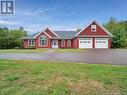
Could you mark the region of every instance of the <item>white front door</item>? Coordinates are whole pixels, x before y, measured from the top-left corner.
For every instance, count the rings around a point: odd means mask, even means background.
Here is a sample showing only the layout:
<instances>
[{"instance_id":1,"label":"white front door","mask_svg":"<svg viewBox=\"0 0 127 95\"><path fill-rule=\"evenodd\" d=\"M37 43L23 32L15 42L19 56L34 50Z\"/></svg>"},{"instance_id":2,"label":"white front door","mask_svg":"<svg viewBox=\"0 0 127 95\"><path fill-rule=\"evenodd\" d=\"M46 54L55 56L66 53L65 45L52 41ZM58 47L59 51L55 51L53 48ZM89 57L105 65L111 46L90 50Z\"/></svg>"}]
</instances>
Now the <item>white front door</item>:
<instances>
[{"instance_id":1,"label":"white front door","mask_svg":"<svg viewBox=\"0 0 127 95\"><path fill-rule=\"evenodd\" d=\"M93 42L92 38L82 38L80 39L79 40L79 48L92 48L93 46Z\"/></svg>"},{"instance_id":2,"label":"white front door","mask_svg":"<svg viewBox=\"0 0 127 95\"><path fill-rule=\"evenodd\" d=\"M58 40L52 40L52 48L58 48Z\"/></svg>"},{"instance_id":3,"label":"white front door","mask_svg":"<svg viewBox=\"0 0 127 95\"><path fill-rule=\"evenodd\" d=\"M108 48L108 38L95 38L95 48Z\"/></svg>"}]
</instances>

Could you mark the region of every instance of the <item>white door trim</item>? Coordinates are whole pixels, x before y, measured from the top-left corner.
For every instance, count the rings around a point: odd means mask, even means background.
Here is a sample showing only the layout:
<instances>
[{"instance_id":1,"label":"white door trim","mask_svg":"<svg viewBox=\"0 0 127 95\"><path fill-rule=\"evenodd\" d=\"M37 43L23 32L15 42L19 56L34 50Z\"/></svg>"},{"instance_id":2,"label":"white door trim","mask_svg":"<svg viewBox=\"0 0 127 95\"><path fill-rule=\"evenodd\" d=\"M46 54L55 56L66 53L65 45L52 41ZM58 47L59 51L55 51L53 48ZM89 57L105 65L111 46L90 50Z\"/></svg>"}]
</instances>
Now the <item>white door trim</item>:
<instances>
[{"instance_id":1,"label":"white door trim","mask_svg":"<svg viewBox=\"0 0 127 95\"><path fill-rule=\"evenodd\" d=\"M52 40L51 43L51 47L54 48L58 48L58 40Z\"/></svg>"}]
</instances>

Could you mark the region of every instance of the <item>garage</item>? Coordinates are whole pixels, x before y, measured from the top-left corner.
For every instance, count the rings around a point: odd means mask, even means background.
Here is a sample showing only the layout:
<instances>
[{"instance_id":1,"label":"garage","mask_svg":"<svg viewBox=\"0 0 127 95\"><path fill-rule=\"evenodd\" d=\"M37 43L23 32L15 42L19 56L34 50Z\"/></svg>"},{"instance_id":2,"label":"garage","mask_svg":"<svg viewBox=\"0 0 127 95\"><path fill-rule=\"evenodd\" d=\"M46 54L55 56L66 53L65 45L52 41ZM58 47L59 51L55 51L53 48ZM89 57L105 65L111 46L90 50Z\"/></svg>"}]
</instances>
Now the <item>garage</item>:
<instances>
[{"instance_id":1,"label":"garage","mask_svg":"<svg viewBox=\"0 0 127 95\"><path fill-rule=\"evenodd\" d=\"M93 46L93 42L92 38L81 38L83 39L79 39L79 48L92 48Z\"/></svg>"},{"instance_id":2,"label":"garage","mask_svg":"<svg viewBox=\"0 0 127 95\"><path fill-rule=\"evenodd\" d=\"M95 38L95 48L108 48L108 38Z\"/></svg>"}]
</instances>

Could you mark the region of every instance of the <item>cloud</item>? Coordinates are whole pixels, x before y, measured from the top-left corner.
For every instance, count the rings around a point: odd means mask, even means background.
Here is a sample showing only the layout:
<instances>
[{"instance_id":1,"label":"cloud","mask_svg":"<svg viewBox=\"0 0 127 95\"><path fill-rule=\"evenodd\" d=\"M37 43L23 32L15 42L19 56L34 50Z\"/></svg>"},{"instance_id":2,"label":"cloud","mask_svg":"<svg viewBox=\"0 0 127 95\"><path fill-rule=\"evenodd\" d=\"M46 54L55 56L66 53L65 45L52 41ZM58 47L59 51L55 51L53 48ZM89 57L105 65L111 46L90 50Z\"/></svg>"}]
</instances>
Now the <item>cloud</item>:
<instances>
[{"instance_id":1,"label":"cloud","mask_svg":"<svg viewBox=\"0 0 127 95\"><path fill-rule=\"evenodd\" d=\"M53 14L54 10L55 12L57 8L56 6L52 8L43 8L33 9L29 9L24 11L22 10L23 11L17 10L17 14L19 15L32 16L45 16L43 15L47 16L51 15L51 11Z\"/></svg>"},{"instance_id":2,"label":"cloud","mask_svg":"<svg viewBox=\"0 0 127 95\"><path fill-rule=\"evenodd\" d=\"M25 31L29 32L28 33L28 34L37 33L35 32L40 32L42 30L42 26L39 24L25 24L27 25L23 26Z\"/></svg>"},{"instance_id":3,"label":"cloud","mask_svg":"<svg viewBox=\"0 0 127 95\"><path fill-rule=\"evenodd\" d=\"M47 28L51 29L52 30L58 30L56 31L61 30L67 31L72 30L76 30L77 28L81 28L79 27L74 25L70 26L58 25L47 25L33 24L28 24L24 26L24 30L28 32L28 34L32 34L38 32L40 32Z\"/></svg>"},{"instance_id":4,"label":"cloud","mask_svg":"<svg viewBox=\"0 0 127 95\"><path fill-rule=\"evenodd\" d=\"M17 21L10 21L4 20L0 20L0 25L15 25L21 23Z\"/></svg>"}]
</instances>

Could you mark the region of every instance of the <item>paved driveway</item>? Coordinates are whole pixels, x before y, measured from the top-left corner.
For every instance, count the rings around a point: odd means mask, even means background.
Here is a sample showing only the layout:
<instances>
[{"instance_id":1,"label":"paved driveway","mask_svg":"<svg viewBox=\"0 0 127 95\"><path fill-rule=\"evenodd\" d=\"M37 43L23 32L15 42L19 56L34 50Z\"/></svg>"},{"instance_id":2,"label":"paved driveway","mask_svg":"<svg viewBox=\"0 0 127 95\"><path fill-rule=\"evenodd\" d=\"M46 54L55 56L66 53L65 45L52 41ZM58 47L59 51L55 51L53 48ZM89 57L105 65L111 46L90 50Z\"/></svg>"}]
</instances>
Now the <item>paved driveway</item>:
<instances>
[{"instance_id":1,"label":"paved driveway","mask_svg":"<svg viewBox=\"0 0 127 95\"><path fill-rule=\"evenodd\" d=\"M93 49L89 50L88 50L81 53L56 53L52 52L40 53L1 53L0 56L1 59L15 59L32 60L41 60L54 61L58 61L75 62L86 63L90 63L95 64L93 63L106 64L112 64L123 65L127 65L127 50L109 49L95 49L91 50Z\"/></svg>"}]
</instances>

